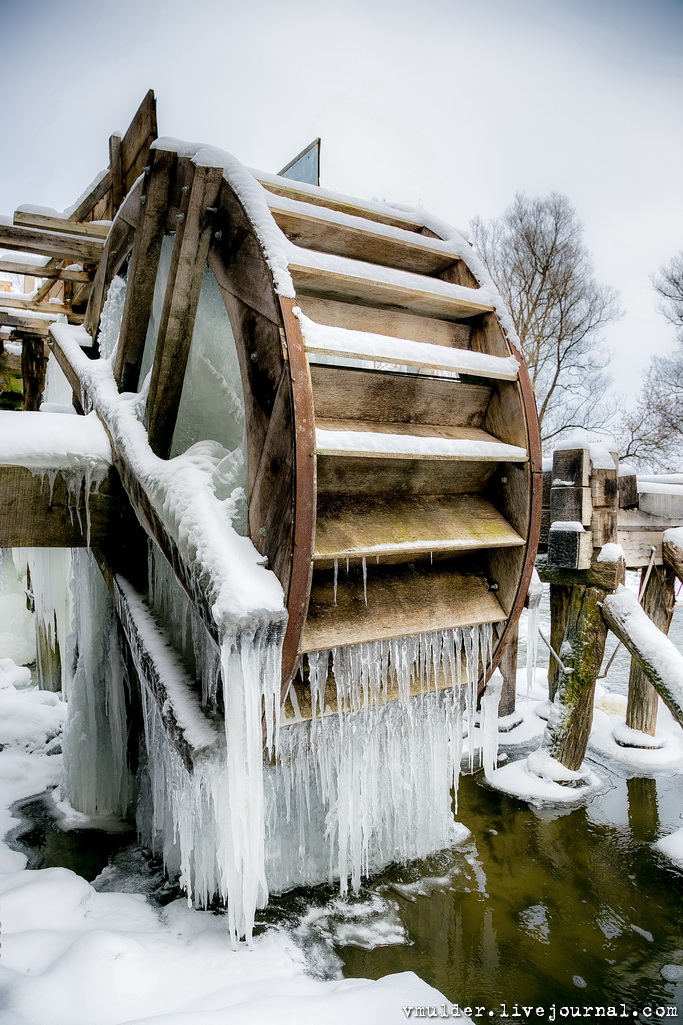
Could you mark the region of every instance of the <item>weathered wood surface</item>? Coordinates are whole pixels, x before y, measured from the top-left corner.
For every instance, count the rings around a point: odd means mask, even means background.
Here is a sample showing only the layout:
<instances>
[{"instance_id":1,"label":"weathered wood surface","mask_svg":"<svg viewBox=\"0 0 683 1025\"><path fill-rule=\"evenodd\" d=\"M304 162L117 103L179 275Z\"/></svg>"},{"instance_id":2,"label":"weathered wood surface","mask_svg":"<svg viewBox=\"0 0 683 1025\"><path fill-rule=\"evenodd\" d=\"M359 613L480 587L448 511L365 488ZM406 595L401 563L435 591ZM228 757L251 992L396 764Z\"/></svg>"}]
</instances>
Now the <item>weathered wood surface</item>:
<instances>
[{"instance_id":1,"label":"weathered wood surface","mask_svg":"<svg viewBox=\"0 0 683 1025\"><path fill-rule=\"evenodd\" d=\"M572 597L572 587L565 584L552 583L550 587L550 610L551 620L550 643L555 652L559 654L566 633ZM550 702L554 700L560 678L560 668L555 658L551 655L549 659L548 674L548 687Z\"/></svg>"},{"instance_id":2,"label":"weathered wood surface","mask_svg":"<svg viewBox=\"0 0 683 1025\"><path fill-rule=\"evenodd\" d=\"M6 326L11 328L21 335L28 334L39 336L45 339L48 337L50 326L52 322L45 319L23 316L19 313L13 314L0 310L0 326Z\"/></svg>"},{"instance_id":3,"label":"weathered wood surface","mask_svg":"<svg viewBox=\"0 0 683 1025\"><path fill-rule=\"evenodd\" d=\"M180 214L160 321L147 405L147 427L150 446L157 455L166 458L170 452L194 325L213 226L213 213L216 209L223 175L222 168L193 166L192 182L188 189L186 207Z\"/></svg>"},{"instance_id":4,"label":"weathered wood surface","mask_svg":"<svg viewBox=\"0 0 683 1025\"><path fill-rule=\"evenodd\" d=\"M69 495L61 474L57 474L52 491L46 474L42 477L23 467L2 465L0 469L0 547L85 547L87 543L87 524L86 501L82 488L77 499ZM126 506L116 474L113 470L97 491L89 495L88 504L90 515L90 545L102 544L109 535L126 529Z\"/></svg>"},{"instance_id":5,"label":"weathered wood surface","mask_svg":"<svg viewBox=\"0 0 683 1025\"><path fill-rule=\"evenodd\" d=\"M96 264L101 258L104 244L101 240L42 230L26 228L12 225L0 224L0 248L15 251L36 253L62 259L69 258L71 262L77 261Z\"/></svg>"},{"instance_id":6,"label":"weathered wood surface","mask_svg":"<svg viewBox=\"0 0 683 1025\"><path fill-rule=\"evenodd\" d=\"M498 714L500 718L511 715L515 712L516 702L519 639L518 623L511 632L500 660L499 666L503 679L503 683L499 705Z\"/></svg>"},{"instance_id":7,"label":"weathered wood surface","mask_svg":"<svg viewBox=\"0 0 683 1025\"><path fill-rule=\"evenodd\" d=\"M348 416L349 410L353 410L356 418L361 421L479 428L491 394L491 388L486 385L464 384L438 378L334 366L312 364L310 368L316 417L320 419L341 420Z\"/></svg>"},{"instance_id":8,"label":"weathered wood surface","mask_svg":"<svg viewBox=\"0 0 683 1025\"><path fill-rule=\"evenodd\" d=\"M120 214L114 223L106 241L103 257L98 266L93 282L91 294L83 323L85 328L95 340L98 334L100 317L109 286L131 250L133 239L133 226ZM136 198L135 191L128 196L128 203L132 205Z\"/></svg>"},{"instance_id":9,"label":"weathered wood surface","mask_svg":"<svg viewBox=\"0 0 683 1025\"><path fill-rule=\"evenodd\" d=\"M39 279L46 278L81 283L91 283L94 275L86 271L71 270L61 266L53 267L48 264L44 265L18 262L0 259L0 273L10 273L34 277Z\"/></svg>"},{"instance_id":10,"label":"weathered wood surface","mask_svg":"<svg viewBox=\"0 0 683 1025\"><path fill-rule=\"evenodd\" d=\"M22 353L21 358L23 389L23 409L29 411L38 411L41 405L45 384L46 368L45 345L43 337L27 335L22 341Z\"/></svg>"},{"instance_id":11,"label":"weathered wood surface","mask_svg":"<svg viewBox=\"0 0 683 1025\"><path fill-rule=\"evenodd\" d=\"M344 213L411 231L419 232L423 226L420 220L407 214L403 214L397 210L377 210L357 199L347 200L343 197L326 195L324 191L306 187L292 180L272 175L262 175L255 171L254 176L267 190L272 193Z\"/></svg>"},{"instance_id":12,"label":"weathered wood surface","mask_svg":"<svg viewBox=\"0 0 683 1025\"><path fill-rule=\"evenodd\" d=\"M668 634L675 605L675 588L676 574L667 565L660 567L653 566L645 586L645 581L648 571L645 567L641 572L641 586L645 588L641 598L641 604L644 611L663 634ZM646 676L637 660L633 659L630 668L626 725L633 729L654 736L656 731L658 704L658 694Z\"/></svg>"},{"instance_id":13,"label":"weathered wood surface","mask_svg":"<svg viewBox=\"0 0 683 1025\"><path fill-rule=\"evenodd\" d=\"M310 267L292 260L289 266L297 292L315 295L343 301L353 299L362 304L386 307L445 319L460 320L493 309L484 302L475 300L475 291L471 300L457 296L437 293L428 288L429 279L425 279L425 287L421 288L414 284L390 283L367 278L349 272L345 273Z\"/></svg>"},{"instance_id":14,"label":"weathered wood surface","mask_svg":"<svg viewBox=\"0 0 683 1025\"><path fill-rule=\"evenodd\" d=\"M75 311L70 306L56 303L44 302L39 302L35 300L25 299L8 294L3 294L0 303L3 307L13 309L43 313L56 317L63 314L67 316L70 323L83 323L83 314Z\"/></svg>"},{"instance_id":15,"label":"weathered wood surface","mask_svg":"<svg viewBox=\"0 0 683 1025\"><path fill-rule=\"evenodd\" d=\"M603 603L603 615L607 624L629 651L679 724L683 727L683 656L668 638L659 630L639 604L637 598L632 593L622 589L615 595L606 597Z\"/></svg>"},{"instance_id":16,"label":"weathered wood surface","mask_svg":"<svg viewBox=\"0 0 683 1025\"><path fill-rule=\"evenodd\" d=\"M308 616L301 641L301 651L306 652L334 647L340 644L351 644L485 623L502 622L506 617L495 596L480 577L464 570L460 572L443 563L435 563L429 572L416 572L412 567L402 568L394 567L390 573L370 562L367 574L367 606L364 599L362 578L358 569L347 579L344 568L339 570L336 605L334 605L334 589L332 572L314 579Z\"/></svg>"},{"instance_id":17,"label":"weathered wood surface","mask_svg":"<svg viewBox=\"0 0 683 1025\"><path fill-rule=\"evenodd\" d=\"M306 248L427 275L437 275L459 259L458 254L428 244L426 237L408 230L403 238L384 232L378 222L372 220L363 225L343 219L331 220L315 212L321 208L307 204L295 209L279 204L274 195L269 201L269 206L277 224L292 242Z\"/></svg>"},{"instance_id":18,"label":"weathered wood surface","mask_svg":"<svg viewBox=\"0 0 683 1025\"><path fill-rule=\"evenodd\" d=\"M359 495L412 494L456 494L470 492L481 492L498 465L495 461L422 460L418 458L352 458L348 456L317 455L317 476L319 493Z\"/></svg>"},{"instance_id":19,"label":"weathered wood surface","mask_svg":"<svg viewBox=\"0 0 683 1025\"><path fill-rule=\"evenodd\" d=\"M347 302L310 295L301 295L296 298L304 314L314 321L327 326L336 326L351 330L363 331L418 342L424 342L455 348L468 348L471 331L469 323L446 320L433 317L427 318L404 311L355 304L352 297Z\"/></svg>"},{"instance_id":20,"label":"weathered wood surface","mask_svg":"<svg viewBox=\"0 0 683 1025\"><path fill-rule=\"evenodd\" d=\"M116 355L114 373L122 391L136 391L139 383L139 375L150 316L164 232L172 175L176 161L176 154L157 149L153 152L150 175L143 186L145 201L135 234L128 276L134 287L129 288L126 293L119 342Z\"/></svg>"},{"instance_id":21,"label":"weathered wood surface","mask_svg":"<svg viewBox=\"0 0 683 1025\"><path fill-rule=\"evenodd\" d=\"M14 224L21 227L38 229L88 238L102 240L106 239L110 228L109 224L82 222L69 218L26 210L20 208L14 213L13 220Z\"/></svg>"},{"instance_id":22,"label":"weathered wood surface","mask_svg":"<svg viewBox=\"0 0 683 1025\"><path fill-rule=\"evenodd\" d=\"M414 437L422 439L436 438L448 440L484 443L496 447L488 451L440 453L421 451L419 445L412 453L410 442L406 442L407 451L395 453L390 451L369 450L361 446L355 449L344 446L335 447L334 437L317 444L317 451L328 456L355 458L371 458L394 459L417 458L427 461L499 462L504 458L509 459L498 439L480 428L424 424L371 421L364 422L358 419L328 420L316 417L316 426L325 431L349 433L362 432L380 436L384 434L408 438ZM528 457L525 452L511 461L523 463L527 461Z\"/></svg>"},{"instance_id":23,"label":"weathered wood surface","mask_svg":"<svg viewBox=\"0 0 683 1025\"><path fill-rule=\"evenodd\" d=\"M675 542L671 540L663 540L662 551L663 561L666 567L672 571L679 581L683 581L683 549Z\"/></svg>"},{"instance_id":24,"label":"weathered wood surface","mask_svg":"<svg viewBox=\"0 0 683 1025\"><path fill-rule=\"evenodd\" d=\"M507 522L491 503L477 495L456 496L413 496L409 499L394 496L357 499L321 497L318 506L314 560L327 565L331 559L378 557L383 561L392 554L408 561L431 552L450 552L525 545L525 541Z\"/></svg>"}]
</instances>

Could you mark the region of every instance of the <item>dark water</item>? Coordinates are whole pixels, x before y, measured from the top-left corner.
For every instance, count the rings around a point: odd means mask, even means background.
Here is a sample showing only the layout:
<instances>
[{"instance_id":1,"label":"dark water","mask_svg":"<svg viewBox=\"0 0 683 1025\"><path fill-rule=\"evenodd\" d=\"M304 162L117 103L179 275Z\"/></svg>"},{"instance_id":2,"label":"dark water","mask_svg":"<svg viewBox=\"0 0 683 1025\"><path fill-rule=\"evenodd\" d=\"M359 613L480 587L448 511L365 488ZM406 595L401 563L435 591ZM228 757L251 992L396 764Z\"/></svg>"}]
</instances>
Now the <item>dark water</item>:
<instances>
[{"instance_id":1,"label":"dark water","mask_svg":"<svg viewBox=\"0 0 683 1025\"><path fill-rule=\"evenodd\" d=\"M394 868L373 883L396 903L412 944L377 947L369 951L350 946L339 948L346 976L378 978L390 972L413 970L456 1004L497 1009L501 1003L538 1006L626 1005L630 1012L648 1005L676 1007L683 1017L683 983L666 982L660 971L664 965L683 965L683 874L650 848L651 842L683 824L683 781L680 776L624 780L611 777L612 789L587 808L558 816L537 814L517 800L490 790L472 777L461 779L458 818L473 831L473 838L460 854L446 854L421 867L423 878L448 875L425 895L416 892L417 871Z\"/></svg>"},{"instance_id":2,"label":"dark water","mask_svg":"<svg viewBox=\"0 0 683 1025\"><path fill-rule=\"evenodd\" d=\"M484 1007L489 1021L526 1021L526 1017L502 1019L500 1004L511 1014L514 1004L546 1008L546 1021L552 1006L611 1006L631 1012L648 1006L675 1009L683 1019L683 981L669 982L660 974L663 966L683 966L683 873L652 849L653 841L683 824L683 778L679 776L624 780L596 767L611 787L585 808L561 814L535 812L521 802L487 788L481 775L461 777L458 818L470 829L473 837L461 846L405 868L394 867L372 881L356 901L359 911L378 900L380 921L388 907L406 940L368 949L339 939L342 933L329 928L316 952L306 921L317 915L354 919L354 901L340 903L331 887L297 892L273 900L261 918L263 927L275 924L291 929L295 940L308 949L313 971L332 975L341 963L346 977L378 978L393 972L414 971L459 1006ZM161 869L127 834L85 830L63 832L57 827L45 798L35 798L15 808L25 819L12 844L30 853L30 868L62 865L91 881L100 876L96 888L144 892L161 904L180 895L177 888L163 880Z\"/></svg>"},{"instance_id":3,"label":"dark water","mask_svg":"<svg viewBox=\"0 0 683 1025\"><path fill-rule=\"evenodd\" d=\"M20 826L14 829L8 841L13 848L27 855L29 868L34 870L55 867L67 867L88 881L92 881L108 864L112 857L130 845L134 832L132 828L122 832L108 832L96 829L77 829L65 831L59 828L55 816L51 810L51 799L49 793L13 805L12 813L21 820Z\"/></svg>"}]
</instances>

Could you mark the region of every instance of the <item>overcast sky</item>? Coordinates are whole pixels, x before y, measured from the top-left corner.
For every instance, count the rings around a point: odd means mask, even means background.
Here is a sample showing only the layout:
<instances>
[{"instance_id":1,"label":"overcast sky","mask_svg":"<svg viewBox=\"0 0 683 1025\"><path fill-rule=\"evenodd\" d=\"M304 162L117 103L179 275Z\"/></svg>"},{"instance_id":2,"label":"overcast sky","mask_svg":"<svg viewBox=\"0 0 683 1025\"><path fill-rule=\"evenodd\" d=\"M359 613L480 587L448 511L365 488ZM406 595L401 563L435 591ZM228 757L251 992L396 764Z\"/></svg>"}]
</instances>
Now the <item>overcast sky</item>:
<instances>
[{"instance_id":1,"label":"overcast sky","mask_svg":"<svg viewBox=\"0 0 683 1025\"><path fill-rule=\"evenodd\" d=\"M633 398L651 354L671 351L674 332L658 314L649 276L683 247L683 0L342 0L334 5L316 0L106 0L0 1L3 103L1 142L0 213L10 214L22 202L65 208L107 162L107 135L125 128L148 87L157 94L160 133L227 148L246 164L275 172L317 135L322 137L322 184L345 192L423 206L461 228L477 213L487 218L500 215L518 190L536 196L556 189L568 195L583 222L599 280L618 289L626 316L604 334L614 354L612 372L618 389Z\"/></svg>"}]
</instances>

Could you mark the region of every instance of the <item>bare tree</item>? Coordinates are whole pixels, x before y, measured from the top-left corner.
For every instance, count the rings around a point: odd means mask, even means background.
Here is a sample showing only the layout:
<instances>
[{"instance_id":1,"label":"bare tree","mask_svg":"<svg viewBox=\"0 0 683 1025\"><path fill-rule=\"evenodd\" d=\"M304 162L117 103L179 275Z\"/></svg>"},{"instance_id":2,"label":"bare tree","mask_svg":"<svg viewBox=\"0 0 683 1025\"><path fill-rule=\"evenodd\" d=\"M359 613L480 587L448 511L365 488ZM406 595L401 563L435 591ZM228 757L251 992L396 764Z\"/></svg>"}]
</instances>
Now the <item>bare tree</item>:
<instances>
[{"instance_id":1,"label":"bare tree","mask_svg":"<svg viewBox=\"0 0 683 1025\"><path fill-rule=\"evenodd\" d=\"M494 279L509 310L518 333L536 395L543 441L549 441L569 427L601 428L614 417L615 406L604 398L610 381L604 372L611 356L600 341L600 328L621 315L615 291L596 282L592 261L583 239L583 228L568 198L555 192L543 198L529 198L519 193L502 217L486 222L477 217L470 226L473 243Z\"/></svg>"},{"instance_id":2,"label":"bare tree","mask_svg":"<svg viewBox=\"0 0 683 1025\"><path fill-rule=\"evenodd\" d=\"M676 329L677 337L676 348L670 357L652 357L635 409L624 415L619 432L620 455L643 467L664 470L680 469L683 458L683 250L651 280L660 298L660 311Z\"/></svg>"}]
</instances>

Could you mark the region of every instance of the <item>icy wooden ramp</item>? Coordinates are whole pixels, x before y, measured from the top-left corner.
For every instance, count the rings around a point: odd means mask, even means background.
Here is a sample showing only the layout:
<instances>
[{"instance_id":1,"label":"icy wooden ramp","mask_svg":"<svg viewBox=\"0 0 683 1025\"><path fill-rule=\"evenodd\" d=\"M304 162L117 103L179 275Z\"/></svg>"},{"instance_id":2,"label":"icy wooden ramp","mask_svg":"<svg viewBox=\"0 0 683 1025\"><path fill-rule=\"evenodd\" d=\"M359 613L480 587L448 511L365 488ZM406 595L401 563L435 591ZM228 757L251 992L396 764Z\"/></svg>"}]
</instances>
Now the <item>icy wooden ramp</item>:
<instances>
[{"instance_id":1,"label":"icy wooden ramp","mask_svg":"<svg viewBox=\"0 0 683 1025\"><path fill-rule=\"evenodd\" d=\"M411 566L397 568L388 576L370 564L368 571L366 605L362 581L357 574L348 579L340 570L338 577L336 606L334 602L334 586L331 574L314 582L308 616L302 636L301 651L307 652L336 647L342 639L345 645L480 624L502 622L506 617L495 596L489 589L485 580L474 574L433 566L430 572L418 572Z\"/></svg>"},{"instance_id":2,"label":"icy wooden ramp","mask_svg":"<svg viewBox=\"0 0 683 1025\"><path fill-rule=\"evenodd\" d=\"M317 515L315 562L329 566L334 559L401 556L405 559L430 552L455 552L483 548L522 546L525 542L490 502L478 495L438 496L418 496L408 499L399 497L349 500L328 496L320 496Z\"/></svg>"}]
</instances>

